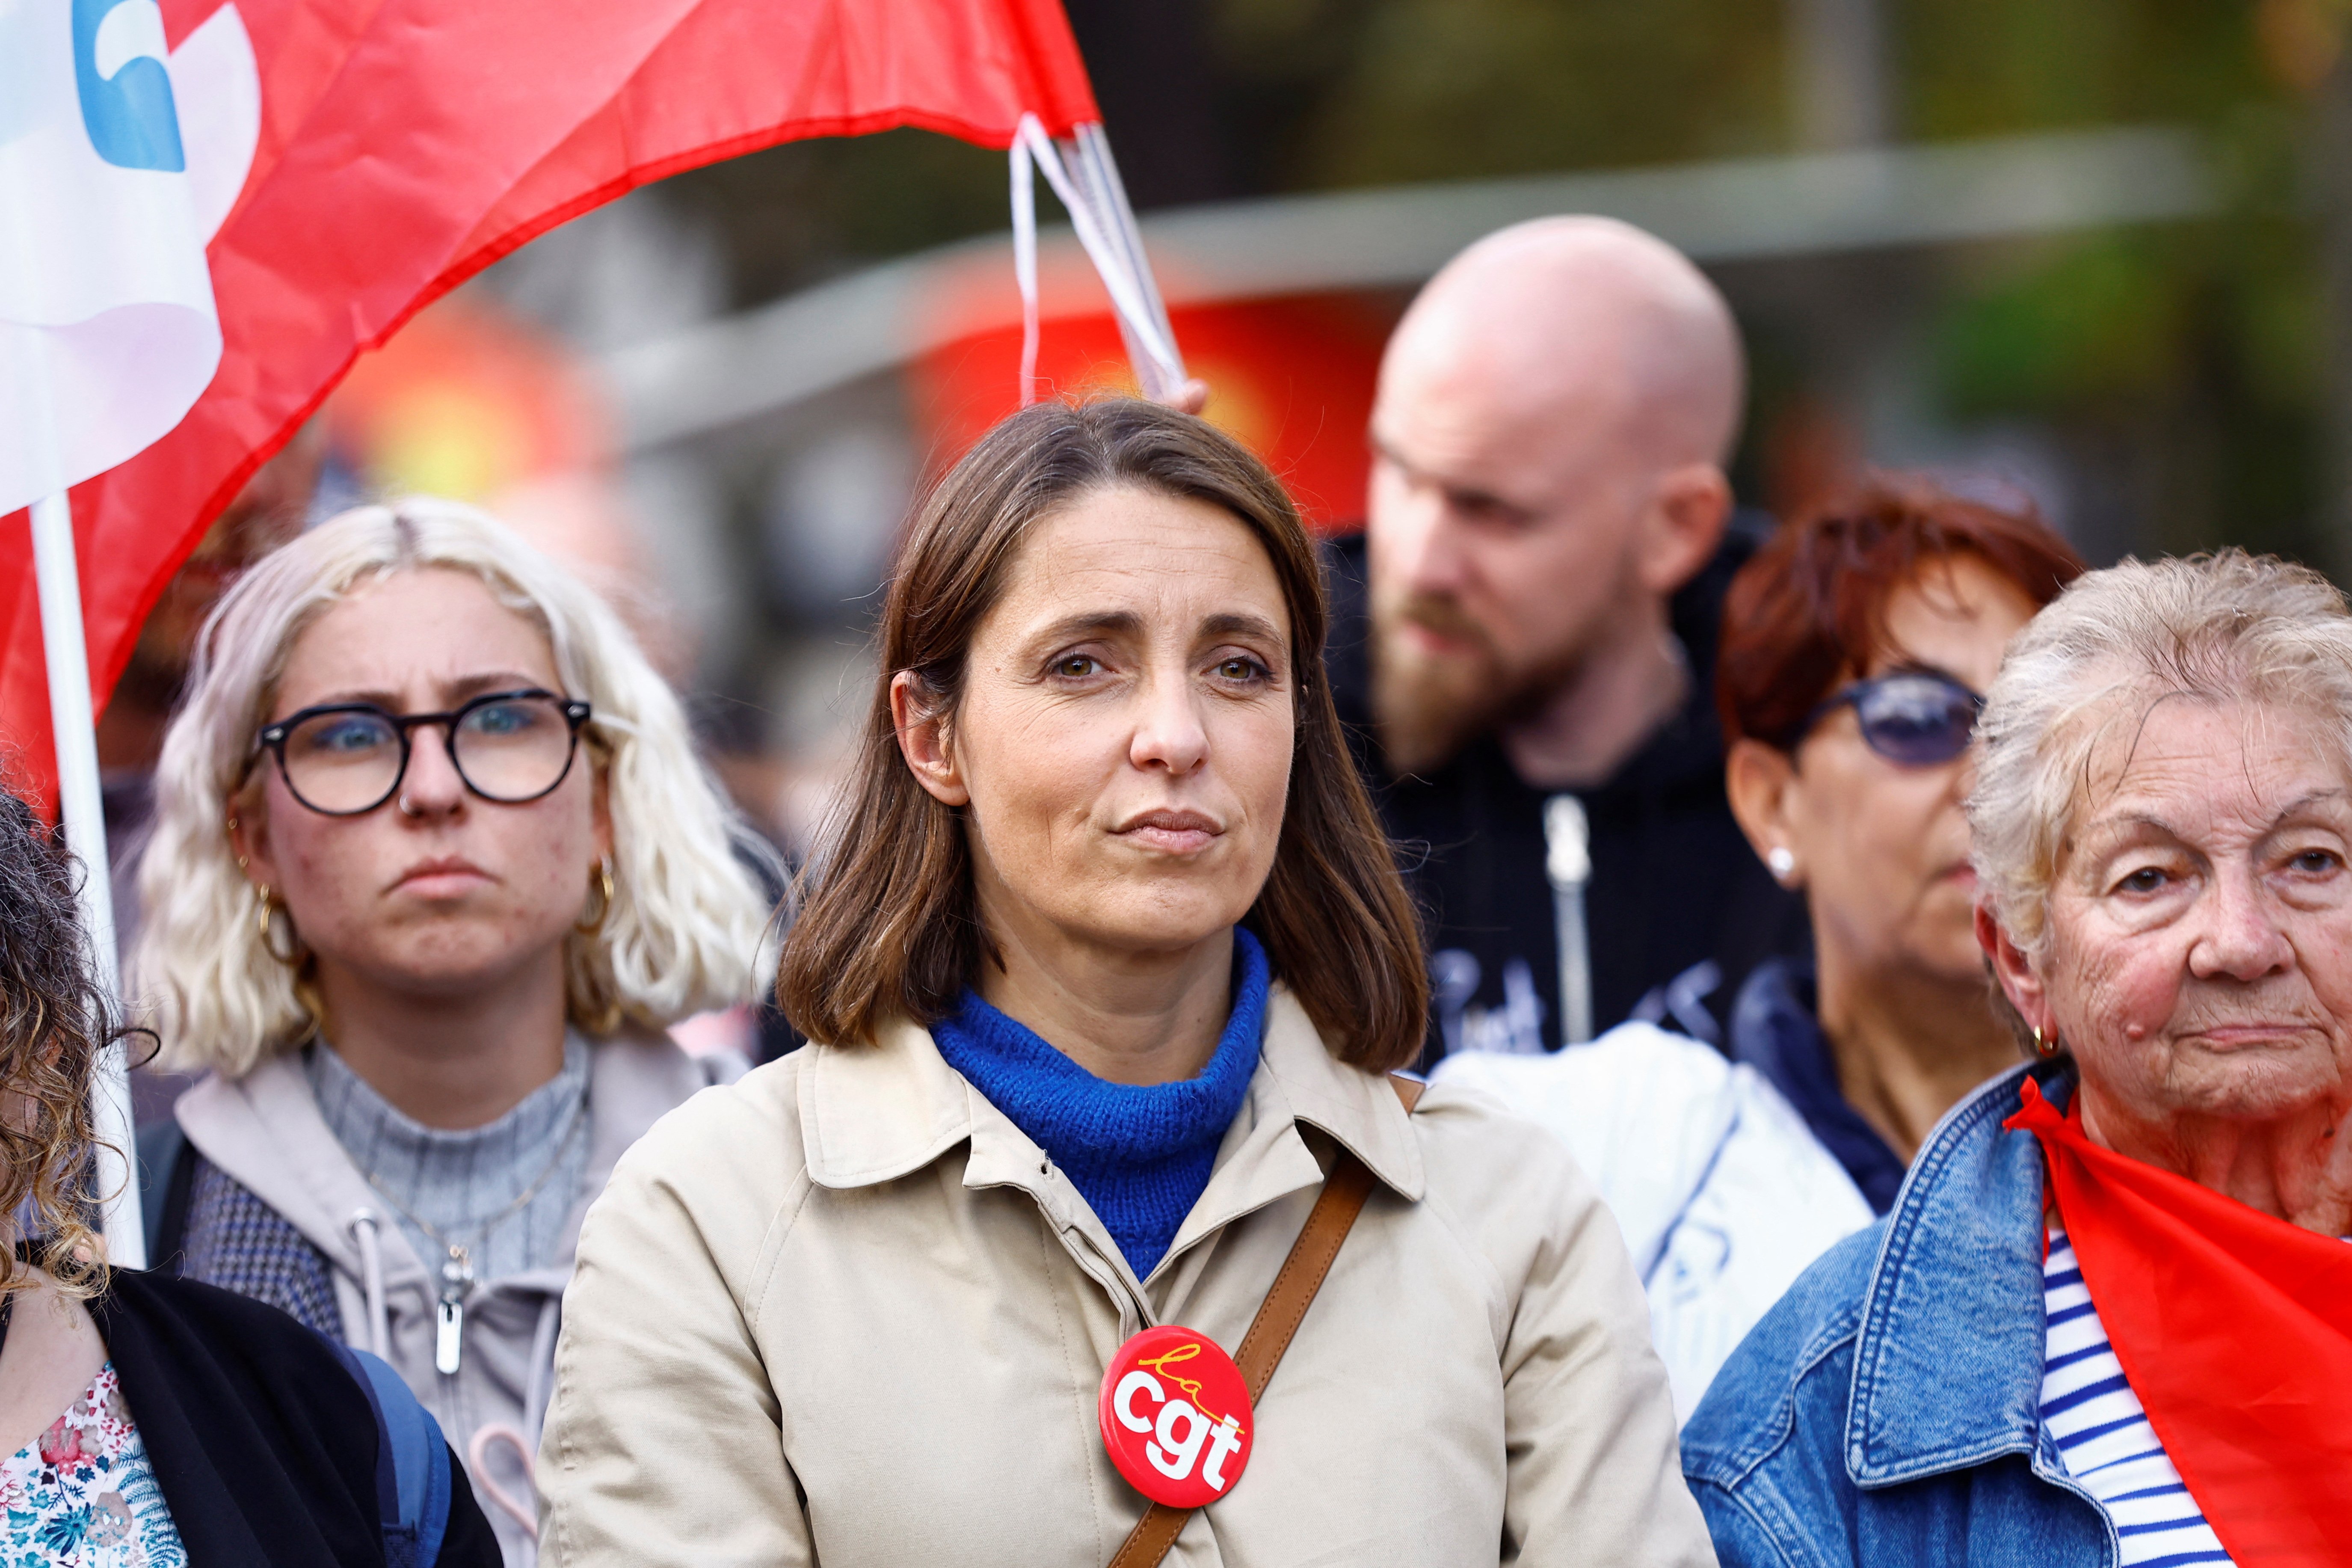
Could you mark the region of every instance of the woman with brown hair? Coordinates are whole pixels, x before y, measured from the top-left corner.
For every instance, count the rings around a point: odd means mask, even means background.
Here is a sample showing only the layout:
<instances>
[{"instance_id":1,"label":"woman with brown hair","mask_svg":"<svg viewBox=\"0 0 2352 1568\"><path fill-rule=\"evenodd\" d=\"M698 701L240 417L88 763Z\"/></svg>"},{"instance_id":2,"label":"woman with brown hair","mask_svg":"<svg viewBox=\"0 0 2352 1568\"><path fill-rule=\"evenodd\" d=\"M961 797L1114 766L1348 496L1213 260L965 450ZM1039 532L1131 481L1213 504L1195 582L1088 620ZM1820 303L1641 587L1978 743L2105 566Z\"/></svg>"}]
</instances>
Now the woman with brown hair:
<instances>
[{"instance_id":1,"label":"woman with brown hair","mask_svg":"<svg viewBox=\"0 0 2352 1568\"><path fill-rule=\"evenodd\" d=\"M986 435L929 494L902 547L881 620L879 677L861 754L807 876L780 984L784 1006L814 1045L673 1112L623 1163L584 1226L541 1461L543 1547L552 1562L1096 1564L1237 1560L1414 1563L1706 1563L1709 1551L1676 1472L1672 1412L1617 1234L1564 1153L1473 1098L1389 1081L1420 1049L1427 1000L1412 912L1318 679L1326 615L1312 548L1279 484L1241 447L1200 420L1134 401L1029 408Z\"/></svg>"}]
</instances>

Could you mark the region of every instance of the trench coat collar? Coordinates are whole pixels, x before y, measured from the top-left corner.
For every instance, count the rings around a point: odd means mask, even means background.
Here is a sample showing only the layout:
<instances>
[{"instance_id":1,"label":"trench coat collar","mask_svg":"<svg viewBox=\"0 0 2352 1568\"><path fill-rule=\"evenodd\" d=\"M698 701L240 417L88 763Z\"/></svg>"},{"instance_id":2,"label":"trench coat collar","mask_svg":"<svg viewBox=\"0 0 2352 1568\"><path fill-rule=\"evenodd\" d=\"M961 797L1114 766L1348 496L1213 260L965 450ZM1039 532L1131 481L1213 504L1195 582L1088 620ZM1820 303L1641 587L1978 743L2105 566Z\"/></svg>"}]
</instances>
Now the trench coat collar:
<instances>
[{"instance_id":1,"label":"trench coat collar","mask_svg":"<svg viewBox=\"0 0 2352 1568\"><path fill-rule=\"evenodd\" d=\"M1042 1163L1038 1148L941 1057L928 1030L904 1021L888 1026L874 1047L809 1046L799 1100L808 1173L816 1184L838 1190L877 1184L920 1170L967 1141L973 1145L967 1185L1010 1180L1027 1187ZM1401 1103L1379 1076L1337 1062L1294 995L1277 981L1269 998L1265 1033L1245 1104L1221 1146L1216 1173L1171 1248L1171 1257L1220 1221L1209 1216L1232 1205L1226 1218L1323 1176L1322 1166L1296 1131L1298 1122L1315 1127L1356 1154L1383 1184L1408 1201L1418 1201L1426 1183L1420 1151ZM1252 1193L1220 1193L1237 1184L1255 1189Z\"/></svg>"}]
</instances>

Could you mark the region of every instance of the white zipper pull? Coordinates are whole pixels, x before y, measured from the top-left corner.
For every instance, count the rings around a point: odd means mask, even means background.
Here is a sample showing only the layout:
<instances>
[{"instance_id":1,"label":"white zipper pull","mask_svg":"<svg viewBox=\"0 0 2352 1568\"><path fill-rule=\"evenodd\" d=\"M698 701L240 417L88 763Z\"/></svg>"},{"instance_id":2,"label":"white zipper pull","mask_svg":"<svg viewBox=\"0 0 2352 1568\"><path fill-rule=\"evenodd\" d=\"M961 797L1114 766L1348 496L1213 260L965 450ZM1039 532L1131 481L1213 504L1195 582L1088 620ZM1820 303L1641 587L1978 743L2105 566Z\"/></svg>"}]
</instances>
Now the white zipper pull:
<instances>
[{"instance_id":1,"label":"white zipper pull","mask_svg":"<svg viewBox=\"0 0 2352 1568\"><path fill-rule=\"evenodd\" d=\"M1547 844L1546 871L1554 893L1561 1039L1563 1046L1583 1045L1592 1037L1591 976L1585 894L1591 877L1589 818L1581 801L1572 794L1559 793L1548 798L1543 817Z\"/></svg>"},{"instance_id":2,"label":"white zipper pull","mask_svg":"<svg viewBox=\"0 0 2352 1568\"><path fill-rule=\"evenodd\" d=\"M461 1363L465 1295L474 1278L467 1248L453 1245L441 1270L443 1284L437 1300L435 1365L442 1375L455 1375Z\"/></svg>"}]
</instances>

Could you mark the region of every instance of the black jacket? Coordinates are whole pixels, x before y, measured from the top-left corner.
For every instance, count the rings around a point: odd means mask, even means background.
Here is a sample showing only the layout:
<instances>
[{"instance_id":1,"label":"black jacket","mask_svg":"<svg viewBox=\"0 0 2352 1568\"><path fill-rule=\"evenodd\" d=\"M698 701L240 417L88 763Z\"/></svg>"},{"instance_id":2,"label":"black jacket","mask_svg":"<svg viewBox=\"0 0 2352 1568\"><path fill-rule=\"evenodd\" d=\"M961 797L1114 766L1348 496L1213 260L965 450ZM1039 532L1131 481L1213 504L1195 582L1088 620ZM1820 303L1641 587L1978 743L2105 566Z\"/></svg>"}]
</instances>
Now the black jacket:
<instances>
[{"instance_id":1,"label":"black jacket","mask_svg":"<svg viewBox=\"0 0 2352 1568\"><path fill-rule=\"evenodd\" d=\"M1712 562L1671 601L1672 628L1684 646L1694 678L1690 700L1607 781L1578 794L1589 818L1592 870L1586 899L1595 1032L1637 1016L1723 1044L1720 1023L1746 974L1769 955L1810 952L1803 900L1779 887L1751 851L1730 813L1723 784L1724 750L1712 685L1722 605L1731 577L1769 531L1769 521L1742 515ZM1427 777L1391 778L1374 741L1370 700L1370 636L1364 542L1359 535L1326 546L1333 626L1325 660L1334 696L1423 918L1433 958L1433 1017L1424 1067L1452 1048L1559 1047L1559 968L1542 815L1549 795L1519 780L1496 736L1482 735Z\"/></svg>"},{"instance_id":2,"label":"black jacket","mask_svg":"<svg viewBox=\"0 0 2352 1568\"><path fill-rule=\"evenodd\" d=\"M387 1562L379 1495L379 1429L368 1395L326 1341L275 1309L209 1285L138 1271L117 1270L90 1309L192 1568L381 1568ZM493 1534L453 1456L449 1515L438 1562L445 1568L499 1568L500 1554Z\"/></svg>"}]
</instances>

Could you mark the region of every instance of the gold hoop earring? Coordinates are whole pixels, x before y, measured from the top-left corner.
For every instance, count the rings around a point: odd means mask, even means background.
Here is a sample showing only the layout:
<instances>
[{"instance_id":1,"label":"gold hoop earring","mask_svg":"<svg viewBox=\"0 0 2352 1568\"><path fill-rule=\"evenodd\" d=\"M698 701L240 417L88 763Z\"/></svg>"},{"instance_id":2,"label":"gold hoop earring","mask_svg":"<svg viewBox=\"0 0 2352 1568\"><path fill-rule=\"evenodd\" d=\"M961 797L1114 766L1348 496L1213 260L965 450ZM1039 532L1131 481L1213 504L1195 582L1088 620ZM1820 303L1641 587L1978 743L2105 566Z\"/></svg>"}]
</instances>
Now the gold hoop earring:
<instances>
[{"instance_id":1,"label":"gold hoop earring","mask_svg":"<svg viewBox=\"0 0 2352 1568\"><path fill-rule=\"evenodd\" d=\"M271 958L289 968L299 969L308 957L290 913L280 901L275 900L270 888L256 885L257 934L262 946ZM283 912L287 940L283 951L276 940L276 923L273 917Z\"/></svg>"},{"instance_id":2,"label":"gold hoop earring","mask_svg":"<svg viewBox=\"0 0 2352 1568\"><path fill-rule=\"evenodd\" d=\"M624 1020L624 1010L617 1000L607 998L602 1002L592 1015L574 1018L584 1034L596 1037L609 1037L619 1029Z\"/></svg>"},{"instance_id":3,"label":"gold hoop earring","mask_svg":"<svg viewBox=\"0 0 2352 1568\"><path fill-rule=\"evenodd\" d=\"M594 879L591 882L592 891L597 894L593 915L584 915L575 922L573 930L581 935L595 935L601 931L611 911L614 898L614 881L610 857L603 857L596 865Z\"/></svg>"},{"instance_id":4,"label":"gold hoop earring","mask_svg":"<svg viewBox=\"0 0 2352 1568\"><path fill-rule=\"evenodd\" d=\"M2063 1048L2062 1040L2054 1034L2046 1036L2042 1028L2035 1026L2032 1030L2032 1045L2037 1058L2046 1060L2055 1057Z\"/></svg>"}]
</instances>

